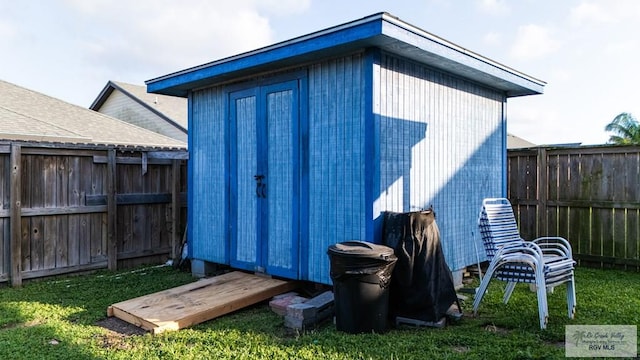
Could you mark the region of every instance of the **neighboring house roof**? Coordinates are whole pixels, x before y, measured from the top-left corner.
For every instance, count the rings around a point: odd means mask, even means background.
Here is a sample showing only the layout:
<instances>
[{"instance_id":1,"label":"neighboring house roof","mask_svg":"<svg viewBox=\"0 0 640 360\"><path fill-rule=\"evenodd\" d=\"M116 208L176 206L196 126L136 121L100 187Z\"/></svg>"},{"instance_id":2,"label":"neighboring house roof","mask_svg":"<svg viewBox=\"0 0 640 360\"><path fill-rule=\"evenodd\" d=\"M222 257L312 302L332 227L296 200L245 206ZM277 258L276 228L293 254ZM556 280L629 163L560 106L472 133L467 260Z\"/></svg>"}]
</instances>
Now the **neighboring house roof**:
<instances>
[{"instance_id":1,"label":"neighboring house roof","mask_svg":"<svg viewBox=\"0 0 640 360\"><path fill-rule=\"evenodd\" d=\"M373 47L462 77L504 92L507 97L541 94L546 83L498 63L402 21L387 13L378 13L364 18L248 52L180 71L146 81L147 88L149 92L186 97L190 89L196 88L277 68L283 68L324 57L329 57L351 51L360 51Z\"/></svg>"},{"instance_id":2,"label":"neighboring house roof","mask_svg":"<svg viewBox=\"0 0 640 360\"><path fill-rule=\"evenodd\" d=\"M507 136L507 149L524 148L533 147L537 146L537 145L515 135L508 133Z\"/></svg>"},{"instance_id":3,"label":"neighboring house roof","mask_svg":"<svg viewBox=\"0 0 640 360\"><path fill-rule=\"evenodd\" d=\"M122 82L109 81L91 105L90 109L115 117L119 119L161 134L186 142L187 138L187 102L186 98L156 94L147 93L145 86L129 84Z\"/></svg>"},{"instance_id":4,"label":"neighboring house roof","mask_svg":"<svg viewBox=\"0 0 640 360\"><path fill-rule=\"evenodd\" d=\"M126 146L162 148L177 148L184 149L187 144L147 130L106 115L78 106L66 102L59 99L0 80L0 140L12 140L46 142L59 142L81 144Z\"/></svg>"}]
</instances>

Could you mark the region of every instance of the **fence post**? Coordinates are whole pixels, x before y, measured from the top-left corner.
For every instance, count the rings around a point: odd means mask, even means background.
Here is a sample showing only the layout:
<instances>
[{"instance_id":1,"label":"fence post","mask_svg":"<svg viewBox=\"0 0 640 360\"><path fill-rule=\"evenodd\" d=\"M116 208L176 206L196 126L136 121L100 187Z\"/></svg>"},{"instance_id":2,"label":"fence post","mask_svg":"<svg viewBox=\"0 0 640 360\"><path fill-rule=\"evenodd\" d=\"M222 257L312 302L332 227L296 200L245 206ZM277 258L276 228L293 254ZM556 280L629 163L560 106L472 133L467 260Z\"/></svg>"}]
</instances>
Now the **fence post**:
<instances>
[{"instance_id":1,"label":"fence post","mask_svg":"<svg viewBox=\"0 0 640 360\"><path fill-rule=\"evenodd\" d=\"M548 236L547 206L548 196L548 172L547 153L545 147L538 147L537 160L537 197L538 199L536 207L536 233L535 237Z\"/></svg>"},{"instance_id":2,"label":"fence post","mask_svg":"<svg viewBox=\"0 0 640 360\"><path fill-rule=\"evenodd\" d=\"M171 239L171 259L176 260L177 256L177 251L176 247L178 243L178 227L180 215L180 160L173 159L172 164L172 184L171 188L172 194L172 209L171 220L172 224Z\"/></svg>"},{"instance_id":3,"label":"fence post","mask_svg":"<svg viewBox=\"0 0 640 360\"><path fill-rule=\"evenodd\" d=\"M107 224L108 228L107 243L108 269L113 270L117 269L117 218L116 187L116 151L113 147L108 150L107 163Z\"/></svg>"},{"instance_id":4,"label":"fence post","mask_svg":"<svg viewBox=\"0 0 640 360\"><path fill-rule=\"evenodd\" d=\"M10 167L11 165L10 194L10 227L11 231L10 240L10 277L11 286L18 287L22 285L22 259L21 248L22 232L21 191L22 176L21 165L21 145L17 144L11 144Z\"/></svg>"}]
</instances>

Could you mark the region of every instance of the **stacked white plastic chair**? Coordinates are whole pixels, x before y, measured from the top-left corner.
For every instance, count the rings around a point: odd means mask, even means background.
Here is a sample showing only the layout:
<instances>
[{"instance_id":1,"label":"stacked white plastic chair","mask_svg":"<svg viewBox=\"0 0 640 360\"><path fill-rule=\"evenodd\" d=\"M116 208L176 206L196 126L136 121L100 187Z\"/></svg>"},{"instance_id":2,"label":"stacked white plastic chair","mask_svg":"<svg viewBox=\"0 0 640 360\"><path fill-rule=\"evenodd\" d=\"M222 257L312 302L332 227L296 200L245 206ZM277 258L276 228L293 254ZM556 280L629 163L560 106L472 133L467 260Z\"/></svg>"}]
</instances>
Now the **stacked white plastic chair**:
<instances>
[{"instance_id":1,"label":"stacked white plastic chair","mask_svg":"<svg viewBox=\"0 0 640 360\"><path fill-rule=\"evenodd\" d=\"M507 303L517 283L524 283L535 284L536 288L539 312L540 328L545 330L548 318L547 289L565 283L567 284L567 302L569 319L574 317L576 304L574 274L575 261L573 260L571 246L566 239L559 237L543 237L530 241L524 241L520 235L510 202L504 198L486 198L483 202L478 221L480 232L488 259L490 263L474 299L473 310L475 314L492 278L508 282L502 302Z\"/></svg>"}]
</instances>

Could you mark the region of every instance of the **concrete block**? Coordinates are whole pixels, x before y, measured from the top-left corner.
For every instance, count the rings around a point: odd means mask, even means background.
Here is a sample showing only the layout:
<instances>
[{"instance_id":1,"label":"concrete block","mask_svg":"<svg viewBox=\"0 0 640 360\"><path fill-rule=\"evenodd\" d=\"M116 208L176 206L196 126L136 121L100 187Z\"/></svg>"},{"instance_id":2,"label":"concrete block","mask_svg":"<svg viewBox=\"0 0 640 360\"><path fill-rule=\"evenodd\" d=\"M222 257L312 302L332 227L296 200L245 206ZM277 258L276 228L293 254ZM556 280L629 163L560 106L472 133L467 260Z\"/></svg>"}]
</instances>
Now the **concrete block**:
<instances>
[{"instance_id":1,"label":"concrete block","mask_svg":"<svg viewBox=\"0 0 640 360\"><path fill-rule=\"evenodd\" d=\"M317 313L317 308L312 305L305 303L298 303L296 304L292 304L288 306L286 312L286 316L294 318L304 319L308 319L315 318Z\"/></svg>"},{"instance_id":2,"label":"concrete block","mask_svg":"<svg viewBox=\"0 0 640 360\"><path fill-rule=\"evenodd\" d=\"M191 259L190 264L191 262L191 271L193 276L197 278L203 278L209 276L214 273L217 269L217 265L203 260Z\"/></svg>"},{"instance_id":3,"label":"concrete block","mask_svg":"<svg viewBox=\"0 0 640 360\"><path fill-rule=\"evenodd\" d=\"M274 297L269 303L272 310L276 313L282 316L286 314L288 307L293 304L297 304L302 303L309 299L299 296L295 293L291 293L287 296Z\"/></svg>"},{"instance_id":4,"label":"concrete block","mask_svg":"<svg viewBox=\"0 0 640 360\"><path fill-rule=\"evenodd\" d=\"M333 292L329 291L327 291L307 301L306 304L312 305L313 306L319 309L321 309L325 307L333 305L334 300L334 296Z\"/></svg>"}]
</instances>

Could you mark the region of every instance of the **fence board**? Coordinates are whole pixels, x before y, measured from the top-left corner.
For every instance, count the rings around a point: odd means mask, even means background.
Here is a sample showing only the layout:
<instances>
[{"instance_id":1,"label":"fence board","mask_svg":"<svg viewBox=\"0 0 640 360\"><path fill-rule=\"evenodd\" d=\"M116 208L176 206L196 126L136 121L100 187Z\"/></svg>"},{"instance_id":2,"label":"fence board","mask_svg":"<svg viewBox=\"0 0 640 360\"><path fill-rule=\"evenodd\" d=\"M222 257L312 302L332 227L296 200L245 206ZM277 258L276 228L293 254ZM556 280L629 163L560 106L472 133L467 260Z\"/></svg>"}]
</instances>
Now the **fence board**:
<instances>
[{"instance_id":1,"label":"fence board","mask_svg":"<svg viewBox=\"0 0 640 360\"><path fill-rule=\"evenodd\" d=\"M186 192L186 152L164 152L160 161L149 153L146 173L142 170L143 161L118 161L124 158L143 158L143 152L130 149L122 152L102 146L63 146L48 144L24 143L20 145L0 143L0 147L8 149L0 155L0 282L12 279L12 284L19 285L23 279L33 278L106 267L119 263L127 265L164 261L171 255L172 223L180 229L180 238L186 219L185 201L179 201L179 216L171 216L174 199L183 199L185 194L175 194L175 189ZM109 201L108 159L113 156L115 162L112 198L124 201ZM110 223L114 230L114 251L109 250ZM9 277L14 255L18 277ZM110 220L107 215L110 203L114 206L115 220ZM10 180L13 172L19 175L14 183L17 195L13 195L14 189ZM17 211L11 210L12 198L18 199ZM17 165L15 172L11 163L14 153ZM176 185L173 181L175 172L180 183ZM94 163L95 158L106 160ZM11 238L16 238L14 249ZM177 162L179 171L173 168Z\"/></svg>"},{"instance_id":2,"label":"fence board","mask_svg":"<svg viewBox=\"0 0 640 360\"><path fill-rule=\"evenodd\" d=\"M58 246L57 221L56 217L43 217L43 233L42 237L43 241L43 269L52 269L56 267L56 255Z\"/></svg>"},{"instance_id":3,"label":"fence board","mask_svg":"<svg viewBox=\"0 0 640 360\"><path fill-rule=\"evenodd\" d=\"M546 235L556 235L566 237L572 244L576 258L582 265L640 270L640 147L595 146L591 147L528 149L508 152L508 195L518 212L518 219L523 237L530 238ZM527 207L534 207L541 216L534 218L528 215L533 211ZM531 173L535 173L540 183L531 183Z\"/></svg>"},{"instance_id":4,"label":"fence board","mask_svg":"<svg viewBox=\"0 0 640 360\"><path fill-rule=\"evenodd\" d=\"M0 278L6 277L10 271L10 264L11 244L10 227L7 219L0 218ZM11 174L10 161L10 155L0 152L0 172L8 175L6 176L0 176L0 212L5 211L9 212L10 200L10 178L9 174Z\"/></svg>"},{"instance_id":5,"label":"fence board","mask_svg":"<svg viewBox=\"0 0 640 360\"><path fill-rule=\"evenodd\" d=\"M68 216L58 216L56 220L57 224L57 232L58 240L56 245L55 262L55 268L63 268L69 266L68 259L69 255L68 238L69 229L68 224Z\"/></svg>"},{"instance_id":6,"label":"fence board","mask_svg":"<svg viewBox=\"0 0 640 360\"><path fill-rule=\"evenodd\" d=\"M560 159L558 155L549 154L547 158L548 164L548 169L546 177L546 184L544 183L540 184L540 186L545 186L547 189L547 200L558 200L559 198L560 189L558 187L558 183L560 179L559 173L560 167Z\"/></svg>"},{"instance_id":7,"label":"fence board","mask_svg":"<svg viewBox=\"0 0 640 360\"><path fill-rule=\"evenodd\" d=\"M633 209L628 211L627 226L626 228L627 232L627 238L628 240L626 244L626 258L636 259L640 259L640 210Z\"/></svg>"},{"instance_id":8,"label":"fence board","mask_svg":"<svg viewBox=\"0 0 640 360\"><path fill-rule=\"evenodd\" d=\"M4 231L9 227L6 225L6 220L0 217L0 277L8 273L9 269L6 268L6 264L7 264L9 260L7 257L10 253L8 237L8 232Z\"/></svg>"},{"instance_id":9,"label":"fence board","mask_svg":"<svg viewBox=\"0 0 640 360\"><path fill-rule=\"evenodd\" d=\"M581 165L583 157L579 154L568 154L568 162L566 171L568 173L566 185L563 192L565 195L563 198L564 200L569 199L576 199L580 198L581 180L582 182L581 169Z\"/></svg>"}]
</instances>

